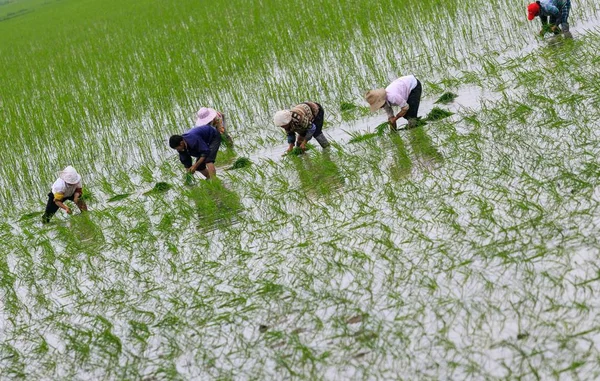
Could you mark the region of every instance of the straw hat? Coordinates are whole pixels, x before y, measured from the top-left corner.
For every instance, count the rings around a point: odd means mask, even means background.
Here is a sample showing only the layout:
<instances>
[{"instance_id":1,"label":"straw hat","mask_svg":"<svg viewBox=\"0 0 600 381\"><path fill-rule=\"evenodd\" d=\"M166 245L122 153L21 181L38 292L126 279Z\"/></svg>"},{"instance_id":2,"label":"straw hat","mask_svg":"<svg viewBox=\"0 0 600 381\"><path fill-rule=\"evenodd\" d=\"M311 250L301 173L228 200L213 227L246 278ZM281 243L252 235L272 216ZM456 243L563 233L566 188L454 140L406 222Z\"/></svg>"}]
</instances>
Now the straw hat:
<instances>
[{"instance_id":1,"label":"straw hat","mask_svg":"<svg viewBox=\"0 0 600 381\"><path fill-rule=\"evenodd\" d=\"M215 109L203 107L198 110L197 115L197 119L195 125L196 126L203 126L208 124L214 120L218 113Z\"/></svg>"},{"instance_id":2,"label":"straw hat","mask_svg":"<svg viewBox=\"0 0 600 381\"><path fill-rule=\"evenodd\" d=\"M59 177L68 184L76 184L80 182L81 181L81 177L77 172L72 166L67 166L63 171L59 172Z\"/></svg>"},{"instance_id":3,"label":"straw hat","mask_svg":"<svg viewBox=\"0 0 600 381\"><path fill-rule=\"evenodd\" d=\"M281 127L286 125L289 124L292 118L292 113L288 110L282 110L275 113L273 121L274 121L274 124Z\"/></svg>"},{"instance_id":4,"label":"straw hat","mask_svg":"<svg viewBox=\"0 0 600 381\"><path fill-rule=\"evenodd\" d=\"M386 100L386 90L383 88L379 89L371 90L366 93L365 98L370 105L371 112L374 112L381 108L385 104Z\"/></svg>"}]
</instances>

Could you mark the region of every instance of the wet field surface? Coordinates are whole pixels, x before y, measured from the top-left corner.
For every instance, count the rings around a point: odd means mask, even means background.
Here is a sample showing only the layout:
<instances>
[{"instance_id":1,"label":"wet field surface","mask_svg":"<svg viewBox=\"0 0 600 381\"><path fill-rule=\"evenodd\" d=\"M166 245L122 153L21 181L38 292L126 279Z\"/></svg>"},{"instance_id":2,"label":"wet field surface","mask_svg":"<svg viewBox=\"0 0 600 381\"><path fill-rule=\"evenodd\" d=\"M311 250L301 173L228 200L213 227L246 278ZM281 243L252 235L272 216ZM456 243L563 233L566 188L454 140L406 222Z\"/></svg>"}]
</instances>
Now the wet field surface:
<instances>
[{"instance_id":1,"label":"wet field surface","mask_svg":"<svg viewBox=\"0 0 600 381\"><path fill-rule=\"evenodd\" d=\"M497 13L480 13L487 5L458 1L445 4L443 12L431 12L429 2L395 10L409 16L390 26L392 2L365 12L324 7L319 31L309 34L329 49L301 49L290 57L264 47L286 42L289 49L304 31L263 35L262 15L255 15L243 56L231 52L220 66L185 66L191 47L168 35L191 33L187 1L173 8L160 33L138 37L135 30L117 29L102 20L91 23L120 57L114 66L76 41L44 70L29 61L9 72L1 103L7 120L2 132L12 144L0 153L3 219L0 225L0 379L37 379L598 379L600 324L598 317L600 204L599 64L600 38L598 5L587 0L572 10L573 39L535 37L539 25L527 22L525 12L504 1L492 1ZM187 186L177 157L166 145L166 137L189 126L198 103L208 98L227 112L236 150L223 149L217 161L221 182L208 183L197 177ZM415 129L371 135L386 116L368 113L362 97L367 89L382 86L407 71L420 77L425 88L419 115L426 116L436 106L454 114ZM276 109L318 96L326 109L325 133L334 145L325 152L316 144L302 157L283 156L286 137L272 125L271 116ZM39 223L45 194L62 164L75 164L83 176L91 212L69 216L59 213L48 226ZM20 50L7 43L16 60L45 52L33 41ZM250 167L225 171L237 157L249 157ZM433 103L448 90L459 96L449 104ZM269 3L271 19L285 18L285 10ZM174 44L169 56L154 57L166 41ZM55 101L45 99L50 78L55 78ZM216 8L235 18L237 3ZM123 15L142 30L146 19ZM221 79L219 91L211 90L204 81ZM69 136L54 132L64 123L73 131ZM189 99L176 92L181 87L195 95ZM238 46L222 38L221 49ZM22 83L38 75L36 87ZM195 72L202 86L186 79ZM15 89L32 101L19 102ZM342 112L343 102L358 106ZM118 80L102 84L109 75ZM5 53L0 62L12 63Z\"/></svg>"}]
</instances>

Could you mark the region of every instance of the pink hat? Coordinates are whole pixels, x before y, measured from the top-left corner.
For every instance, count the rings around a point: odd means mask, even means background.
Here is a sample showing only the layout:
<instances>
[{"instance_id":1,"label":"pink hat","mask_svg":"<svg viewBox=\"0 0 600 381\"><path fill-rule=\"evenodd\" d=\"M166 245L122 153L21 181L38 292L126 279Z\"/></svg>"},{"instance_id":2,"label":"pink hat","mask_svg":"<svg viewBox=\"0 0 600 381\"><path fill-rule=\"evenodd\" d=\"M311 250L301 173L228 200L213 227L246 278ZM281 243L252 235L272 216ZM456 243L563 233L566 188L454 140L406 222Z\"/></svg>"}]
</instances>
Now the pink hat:
<instances>
[{"instance_id":1,"label":"pink hat","mask_svg":"<svg viewBox=\"0 0 600 381\"><path fill-rule=\"evenodd\" d=\"M203 107L198 110L197 115L197 119L195 125L196 126L203 126L208 124L214 120L218 113L215 109Z\"/></svg>"}]
</instances>

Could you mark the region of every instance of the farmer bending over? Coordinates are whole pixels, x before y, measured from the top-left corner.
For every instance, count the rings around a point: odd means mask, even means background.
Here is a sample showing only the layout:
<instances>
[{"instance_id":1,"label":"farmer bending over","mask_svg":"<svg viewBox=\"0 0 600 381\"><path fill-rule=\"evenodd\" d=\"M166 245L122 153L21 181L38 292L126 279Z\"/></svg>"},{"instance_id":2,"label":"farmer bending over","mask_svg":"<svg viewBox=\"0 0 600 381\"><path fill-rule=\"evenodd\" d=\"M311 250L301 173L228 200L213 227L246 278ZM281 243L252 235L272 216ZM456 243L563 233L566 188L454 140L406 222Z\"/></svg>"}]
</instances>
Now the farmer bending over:
<instances>
[{"instance_id":1,"label":"farmer bending over","mask_svg":"<svg viewBox=\"0 0 600 381\"><path fill-rule=\"evenodd\" d=\"M274 124L284 129L287 134L287 139L289 146L286 152L290 152L295 146L300 148L302 151L306 151L306 143L314 137L322 148L327 148L330 144L322 131L324 120L324 110L321 105L315 102L305 102L295 106L288 110L282 110L275 113L274 118Z\"/></svg>"},{"instance_id":2,"label":"farmer bending over","mask_svg":"<svg viewBox=\"0 0 600 381\"><path fill-rule=\"evenodd\" d=\"M215 128L210 125L195 127L182 135L172 135L169 140L170 147L178 151L180 160L187 170L192 174L198 170L208 179L212 178L216 176L216 171L214 164L221 141L220 135ZM196 162L192 165L192 157L197 158Z\"/></svg>"},{"instance_id":3,"label":"farmer bending over","mask_svg":"<svg viewBox=\"0 0 600 381\"><path fill-rule=\"evenodd\" d=\"M63 202L69 200L74 202L82 212L88 210L85 202L81 199L82 191L81 177L72 166L67 166L63 171L59 172L59 178L54 182L48 195L48 200L45 212L42 217L42 223L48 223L52 217L57 212L59 208L64 210L68 214L72 213L71 209Z\"/></svg>"},{"instance_id":4,"label":"farmer bending over","mask_svg":"<svg viewBox=\"0 0 600 381\"><path fill-rule=\"evenodd\" d=\"M233 147L233 141L231 137L227 132L226 127L226 123L224 114L212 108L203 107L198 110L196 114L197 118L194 126L199 126L210 125L216 129L227 142L228 146Z\"/></svg>"},{"instance_id":5,"label":"farmer bending over","mask_svg":"<svg viewBox=\"0 0 600 381\"><path fill-rule=\"evenodd\" d=\"M561 29L565 36L566 37L572 37L569 28L568 19L571 7L571 0L541 0L529 4L527 8L528 16L528 20L532 20L537 16L540 18L542 26L539 36L543 36L546 32L549 25L551 25L550 30L556 34L560 33Z\"/></svg>"},{"instance_id":6,"label":"farmer bending over","mask_svg":"<svg viewBox=\"0 0 600 381\"><path fill-rule=\"evenodd\" d=\"M371 90L366 93L365 97L370 106L371 112L375 112L382 107L388 115L388 121L392 130L397 130L397 120L404 117L408 122L408 128L416 127L417 117L422 91L422 87L420 81L413 75L409 75L398 78L385 88ZM394 114L392 106L400 106L399 114Z\"/></svg>"}]
</instances>

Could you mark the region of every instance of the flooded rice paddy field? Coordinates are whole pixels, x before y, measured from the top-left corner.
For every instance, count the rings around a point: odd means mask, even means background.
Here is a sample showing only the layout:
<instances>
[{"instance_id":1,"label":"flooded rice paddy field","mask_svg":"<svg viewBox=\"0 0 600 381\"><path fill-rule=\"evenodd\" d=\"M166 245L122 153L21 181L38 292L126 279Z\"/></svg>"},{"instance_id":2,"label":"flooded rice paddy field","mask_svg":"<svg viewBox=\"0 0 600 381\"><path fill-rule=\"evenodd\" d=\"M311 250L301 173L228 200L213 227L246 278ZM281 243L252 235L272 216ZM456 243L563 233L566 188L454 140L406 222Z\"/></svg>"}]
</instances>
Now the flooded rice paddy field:
<instances>
[{"instance_id":1,"label":"flooded rice paddy field","mask_svg":"<svg viewBox=\"0 0 600 381\"><path fill-rule=\"evenodd\" d=\"M594 379L600 377L599 262L600 96L600 7L593 1L577 2L571 13L574 40L534 37L539 25L526 22L525 4L496 0L484 3L423 1L416 4L350 2L338 6L313 0L310 7L280 6L276 1L219 3L210 12L186 1L169 4L63 1L52 3L24 1L0 5L0 15L14 14L0 23L2 79L0 106L5 118L0 173L2 220L0 227L0 379L124 379ZM185 184L183 170L165 138L192 125L195 108L209 104L227 113L236 151L222 149L218 163L222 182ZM424 82L423 117L437 106L455 114L417 129L373 135L385 116L366 114L361 94L406 73L414 73ZM286 139L271 123L272 112L306 99L318 100L326 107L326 133L335 144L328 152L314 146L305 157L281 157ZM45 196L58 170L71 163L83 174L90 214L57 217L46 227L39 222ZM224 170L242 155L253 162L248 168ZM459 96L449 105L433 104L447 90ZM288 21L299 14L305 22L298 25Z\"/></svg>"}]
</instances>

